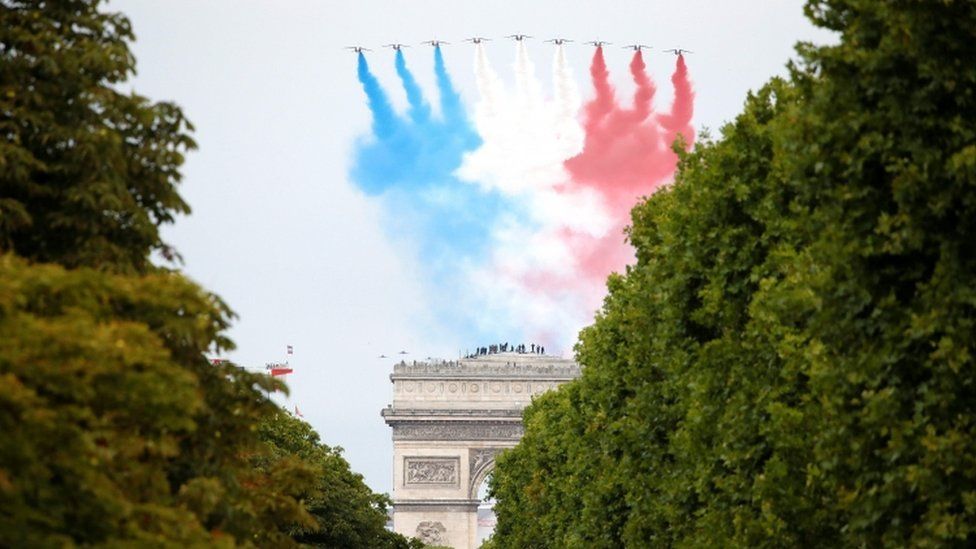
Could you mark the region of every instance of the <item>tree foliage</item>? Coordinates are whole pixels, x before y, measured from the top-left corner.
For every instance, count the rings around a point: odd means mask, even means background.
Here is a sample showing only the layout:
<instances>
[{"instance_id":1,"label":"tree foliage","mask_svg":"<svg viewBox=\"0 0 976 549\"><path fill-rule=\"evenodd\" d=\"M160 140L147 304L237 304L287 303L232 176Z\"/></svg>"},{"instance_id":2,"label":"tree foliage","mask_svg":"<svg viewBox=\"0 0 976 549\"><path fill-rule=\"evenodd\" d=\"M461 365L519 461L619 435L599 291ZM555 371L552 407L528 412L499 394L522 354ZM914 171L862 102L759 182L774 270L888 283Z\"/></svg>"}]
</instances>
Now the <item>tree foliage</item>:
<instances>
[{"instance_id":1,"label":"tree foliage","mask_svg":"<svg viewBox=\"0 0 976 549\"><path fill-rule=\"evenodd\" d=\"M387 497L373 494L337 451L318 443L318 435L306 424L291 418L265 396L285 386L266 375L250 373L229 363L211 364L202 353L231 345L221 334L226 327L226 307L179 274L164 271L138 276L31 263L9 254L0 259L0 546L39 547L72 544L195 545L281 547L302 544L324 547L409 547L406 539L385 530Z\"/></svg>"},{"instance_id":2,"label":"tree foliage","mask_svg":"<svg viewBox=\"0 0 976 549\"><path fill-rule=\"evenodd\" d=\"M201 352L211 345L225 346L223 309L214 299L178 274L164 272L141 276L105 274L88 268L69 270L54 265L32 264L8 254L0 257L0 438L0 546L48 546L66 544L191 542L195 543L280 542L274 535L292 523L315 524L297 502L286 514L267 503L272 498L295 500L312 477L299 467L286 472L261 472L250 466L246 456L263 452L256 428L258 421L278 410L262 393L283 387L265 375L251 374L228 364L211 365Z\"/></svg>"},{"instance_id":3,"label":"tree foliage","mask_svg":"<svg viewBox=\"0 0 976 549\"><path fill-rule=\"evenodd\" d=\"M169 256L173 251L161 241L158 226L190 210L176 190L184 153L196 145L187 132L192 128L177 105L167 102L154 102L133 93L122 93L119 88L135 70L135 60L127 45L134 37L129 21L121 14L99 10L100 0L66 0L51 2L4 0L0 4L0 202L0 246L32 260L116 270L141 271L150 267L148 252L158 250Z\"/></svg>"},{"instance_id":4,"label":"tree foliage","mask_svg":"<svg viewBox=\"0 0 976 549\"><path fill-rule=\"evenodd\" d=\"M254 460L260 469L272 469L290 461L296 461L310 466L314 471L314 479L309 485L304 501L305 508L317 520L314 526L296 526L292 533L293 538L300 543L317 547L348 548L392 548L405 549L421 546L384 528L388 519L387 510L391 503L388 496L373 493L364 482L362 476L351 471L348 463L341 455L342 449L322 444L317 433L305 422L281 411L265 418L260 425L259 435L270 446L270 451Z\"/></svg>"},{"instance_id":5,"label":"tree foliage","mask_svg":"<svg viewBox=\"0 0 976 549\"><path fill-rule=\"evenodd\" d=\"M775 79L747 100L744 112L723 129L721 140L704 142L682 158L675 184L635 207L630 238L637 250L638 264L608 281L609 295L594 325L583 331L576 351L584 369L581 379L536 401L525 413L526 434L519 446L499 459L492 486L499 517L493 547L800 546L971 546L976 536L976 272L976 2L811 0L805 10L814 23L840 33L838 45L799 45L800 60L786 80Z\"/></svg>"},{"instance_id":6,"label":"tree foliage","mask_svg":"<svg viewBox=\"0 0 976 549\"><path fill-rule=\"evenodd\" d=\"M407 547L406 539L383 530L385 497L372 494L336 451L321 445L309 427L289 419L266 395L285 388L282 383L225 362L213 364L205 356L233 348L225 333L234 314L225 303L176 272L152 264L153 251L173 258L173 251L160 239L158 226L189 210L177 191L184 151L192 148L191 127L177 106L118 91L135 67L128 45L134 36L124 15L102 11L98 0L45 2L0 0L0 429L0 547L113 546L136 547L288 547L303 543L328 547Z\"/></svg>"}]
</instances>

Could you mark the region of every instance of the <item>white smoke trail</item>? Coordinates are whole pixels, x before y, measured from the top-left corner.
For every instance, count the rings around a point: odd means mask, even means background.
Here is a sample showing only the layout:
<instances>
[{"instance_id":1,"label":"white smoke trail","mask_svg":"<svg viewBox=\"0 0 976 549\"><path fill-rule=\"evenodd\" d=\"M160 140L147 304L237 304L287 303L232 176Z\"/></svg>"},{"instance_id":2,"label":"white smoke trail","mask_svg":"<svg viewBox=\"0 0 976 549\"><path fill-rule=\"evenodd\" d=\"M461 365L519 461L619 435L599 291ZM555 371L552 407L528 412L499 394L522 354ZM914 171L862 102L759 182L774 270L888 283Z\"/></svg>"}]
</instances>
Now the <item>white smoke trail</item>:
<instances>
[{"instance_id":1,"label":"white smoke trail","mask_svg":"<svg viewBox=\"0 0 976 549\"><path fill-rule=\"evenodd\" d=\"M520 41L517 45L514 67L516 84L513 92L506 92L490 67L482 47L476 51L475 68L480 98L475 110L475 124L484 142L479 148L466 155L458 174L463 179L506 194L521 196L554 188L567 179L562 165L564 160L577 153L582 145L582 130L571 111L578 110L580 103L572 104L572 84L561 84L567 93L560 93L562 103L558 108L554 101L543 101L541 88L524 43ZM571 80L568 69L560 70L564 78Z\"/></svg>"},{"instance_id":2,"label":"white smoke trail","mask_svg":"<svg viewBox=\"0 0 976 549\"><path fill-rule=\"evenodd\" d=\"M551 98L546 100L525 44L520 41L516 46L514 68L515 88L507 91L489 65L484 48L476 48L475 69L480 97L475 109L475 124L484 143L466 156L457 174L463 179L515 199L522 207L493 229L493 255L487 266L470 266L466 274L479 303L486 332L510 333L514 327L527 335L565 344L590 317L592 311L583 310L585 302L565 281L572 280L577 267L572 252L561 234L566 232L602 234L610 222L598 195L586 189L572 190L563 162L582 151L584 132L577 117L581 106L580 95L562 47L557 45L553 59Z\"/></svg>"},{"instance_id":3,"label":"white smoke trail","mask_svg":"<svg viewBox=\"0 0 976 549\"><path fill-rule=\"evenodd\" d=\"M529 57L524 41L517 41L516 58L514 68L516 83L517 97L522 107L526 109L539 107L542 103L541 92L541 86L535 75L535 70L534 65Z\"/></svg>"},{"instance_id":4,"label":"white smoke trail","mask_svg":"<svg viewBox=\"0 0 976 549\"><path fill-rule=\"evenodd\" d=\"M497 110L497 104L504 91L497 75L491 67L488 60L483 46L480 42L475 45L475 70L477 87L482 100L477 105L476 109L484 111L483 116L486 117L494 116Z\"/></svg>"},{"instance_id":5,"label":"white smoke trail","mask_svg":"<svg viewBox=\"0 0 976 549\"><path fill-rule=\"evenodd\" d=\"M555 51L553 63L553 73L554 93L557 110L557 114L560 118L576 120L581 104L580 95L572 72L567 63L563 46L559 44Z\"/></svg>"}]
</instances>

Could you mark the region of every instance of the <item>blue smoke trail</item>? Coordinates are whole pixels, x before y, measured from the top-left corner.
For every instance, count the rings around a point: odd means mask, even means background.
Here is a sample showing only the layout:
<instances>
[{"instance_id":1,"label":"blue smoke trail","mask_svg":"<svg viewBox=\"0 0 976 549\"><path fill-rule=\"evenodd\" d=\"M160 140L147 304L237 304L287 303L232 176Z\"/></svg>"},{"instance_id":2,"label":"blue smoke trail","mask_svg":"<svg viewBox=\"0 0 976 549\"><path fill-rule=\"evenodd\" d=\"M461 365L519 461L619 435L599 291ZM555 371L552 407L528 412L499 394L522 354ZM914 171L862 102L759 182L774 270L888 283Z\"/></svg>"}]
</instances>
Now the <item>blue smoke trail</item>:
<instances>
[{"instance_id":1,"label":"blue smoke trail","mask_svg":"<svg viewBox=\"0 0 976 549\"><path fill-rule=\"evenodd\" d=\"M357 70L359 79L362 84L367 95L370 109L373 115L373 130L376 135L381 138L391 135L395 127L395 114L384 91L375 77L370 71L364 55L361 51L358 55L358 66Z\"/></svg>"},{"instance_id":2,"label":"blue smoke trail","mask_svg":"<svg viewBox=\"0 0 976 549\"><path fill-rule=\"evenodd\" d=\"M505 209L510 207L498 193L482 191L477 185L461 181L453 174L461 165L464 154L478 147L481 140L463 108L460 96L448 75L440 48L434 48L435 71L442 115L433 118L429 105L409 68L401 51L396 52L395 69L407 96L408 106L405 116L397 115L390 106L388 97L370 70L364 56L360 55L358 72L373 119L373 135L356 143L350 179L366 193L383 201L389 231L398 237L411 237L419 255L415 262L425 270L431 301L439 318L465 340L457 343L473 345L475 337L482 337L475 328L476 322L457 307L459 292L466 291L458 275L463 264L482 263L488 255L492 227Z\"/></svg>"},{"instance_id":3,"label":"blue smoke trail","mask_svg":"<svg viewBox=\"0 0 976 549\"><path fill-rule=\"evenodd\" d=\"M441 109L445 120L454 123L465 122L466 114L462 105L460 95L454 88L446 69L442 53L439 46L434 49L434 65L437 85L440 97ZM474 133L474 128L469 125L472 133Z\"/></svg>"},{"instance_id":4,"label":"blue smoke trail","mask_svg":"<svg viewBox=\"0 0 976 549\"><path fill-rule=\"evenodd\" d=\"M397 74L401 80L405 91L409 106L408 114L413 121L418 124L425 124L430 117L430 107L424 99L420 88L412 74L406 66L405 58L401 50L397 50L395 57L395 65Z\"/></svg>"}]
</instances>

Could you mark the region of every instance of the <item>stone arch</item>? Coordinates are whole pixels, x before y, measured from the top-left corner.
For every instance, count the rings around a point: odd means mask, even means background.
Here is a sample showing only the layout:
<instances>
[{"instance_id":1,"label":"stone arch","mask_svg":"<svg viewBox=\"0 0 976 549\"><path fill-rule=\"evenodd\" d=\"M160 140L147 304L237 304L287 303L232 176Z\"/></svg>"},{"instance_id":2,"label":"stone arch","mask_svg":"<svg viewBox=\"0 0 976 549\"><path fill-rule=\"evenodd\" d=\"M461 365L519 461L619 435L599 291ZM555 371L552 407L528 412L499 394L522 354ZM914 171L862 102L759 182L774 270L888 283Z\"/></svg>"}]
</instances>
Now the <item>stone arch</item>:
<instances>
[{"instance_id":1,"label":"stone arch","mask_svg":"<svg viewBox=\"0 0 976 549\"><path fill-rule=\"evenodd\" d=\"M381 412L386 422L391 426L394 450L393 522L395 531L410 536L437 537L439 544L459 549L476 546L478 488L494 467L499 452L516 445L523 433L521 413L532 397L578 376L580 368L571 361L549 356L514 353L496 353L457 361L398 363L390 377L394 387L393 403Z\"/></svg>"},{"instance_id":2,"label":"stone arch","mask_svg":"<svg viewBox=\"0 0 976 549\"><path fill-rule=\"evenodd\" d=\"M481 485L494 469L496 457L504 449L500 448L480 448L471 450L471 462L469 468L469 483L468 498L474 500L478 500L478 493Z\"/></svg>"}]
</instances>

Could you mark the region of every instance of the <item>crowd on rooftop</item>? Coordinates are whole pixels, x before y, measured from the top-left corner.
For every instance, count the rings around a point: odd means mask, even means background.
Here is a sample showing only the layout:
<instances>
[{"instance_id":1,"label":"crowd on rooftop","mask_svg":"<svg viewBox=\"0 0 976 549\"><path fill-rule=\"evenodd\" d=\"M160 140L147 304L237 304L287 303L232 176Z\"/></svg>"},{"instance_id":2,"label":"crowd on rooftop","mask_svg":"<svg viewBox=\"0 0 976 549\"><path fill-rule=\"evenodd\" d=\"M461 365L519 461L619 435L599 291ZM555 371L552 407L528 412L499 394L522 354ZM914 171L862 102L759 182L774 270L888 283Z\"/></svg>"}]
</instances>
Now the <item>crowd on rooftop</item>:
<instances>
[{"instance_id":1,"label":"crowd on rooftop","mask_svg":"<svg viewBox=\"0 0 976 549\"><path fill-rule=\"evenodd\" d=\"M472 353L468 354L464 357L469 359L477 357L501 353L534 354L545 355L545 347L534 343L530 344L511 345L507 342L499 344L494 344L487 346L479 347Z\"/></svg>"}]
</instances>

